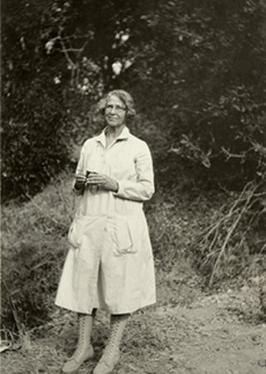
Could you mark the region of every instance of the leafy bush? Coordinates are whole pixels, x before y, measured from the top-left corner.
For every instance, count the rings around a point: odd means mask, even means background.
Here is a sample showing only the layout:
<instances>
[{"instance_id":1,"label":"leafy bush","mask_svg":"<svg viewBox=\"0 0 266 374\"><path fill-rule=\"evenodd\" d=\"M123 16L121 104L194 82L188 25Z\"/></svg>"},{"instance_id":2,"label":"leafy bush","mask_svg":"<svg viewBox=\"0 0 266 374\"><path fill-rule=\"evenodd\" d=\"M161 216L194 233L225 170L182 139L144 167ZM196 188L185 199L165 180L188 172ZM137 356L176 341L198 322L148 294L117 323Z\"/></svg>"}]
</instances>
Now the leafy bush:
<instances>
[{"instance_id":1,"label":"leafy bush","mask_svg":"<svg viewBox=\"0 0 266 374\"><path fill-rule=\"evenodd\" d=\"M33 83L28 90L18 102L11 101L5 109L8 113L4 113L3 129L2 134L2 153L3 157L2 168L3 179L2 180L3 196L10 198L19 195L28 194L32 195L42 188L50 180L51 175L55 175L68 163L68 151L64 132L66 127L66 117L62 103L58 99L54 97L54 92L50 95L48 90Z\"/></svg>"},{"instance_id":2,"label":"leafy bush","mask_svg":"<svg viewBox=\"0 0 266 374\"><path fill-rule=\"evenodd\" d=\"M265 107L263 103L265 80L263 72L265 57L265 31L263 27L266 12L264 2L244 0L233 3L228 0L205 0L201 2L178 0L162 2L146 1L105 1L104 5L94 0L70 1L57 0L41 1L12 0L4 2L3 37L3 91L5 100L3 139L3 194L19 194L24 190L34 192L49 180L50 174L56 174L68 162L67 145L75 139L81 140L80 129L85 135L90 105L105 91L115 87L125 88L134 94L145 123L153 124L145 134L161 160L172 151L177 156L175 165L183 163L197 180L206 180L234 188L242 188L248 180L262 177L262 171L265 164L265 144L263 140L263 122L265 118ZM159 141L159 137L163 138L163 147Z\"/></svg>"},{"instance_id":3,"label":"leafy bush","mask_svg":"<svg viewBox=\"0 0 266 374\"><path fill-rule=\"evenodd\" d=\"M128 72L130 82L139 80L134 87L137 97L141 97L141 110L155 122L158 128L164 130L168 140L170 153L177 156L173 169L169 168L169 175L175 176L174 168L182 162L193 175L196 181L205 181L235 189L241 189L249 180L262 178L265 167L265 103L264 98L265 76L263 67L265 59L265 33L262 27L266 17L266 8L260 1L241 1L234 3L227 1L204 1L199 4L192 1L170 1L162 3L152 11L143 16L147 28L146 37L142 43L142 48L135 63Z\"/></svg>"},{"instance_id":4,"label":"leafy bush","mask_svg":"<svg viewBox=\"0 0 266 374\"><path fill-rule=\"evenodd\" d=\"M188 159L197 166L199 166L201 174L213 182L235 189L241 189L248 181L265 179L266 161L266 145L264 141L264 125L266 118L266 105L263 103L256 103L246 88L242 86L229 92L225 96L221 96L217 104L211 102L201 111L205 114L191 126L189 134L183 134L178 146L173 146L171 150L173 153Z\"/></svg>"},{"instance_id":5,"label":"leafy bush","mask_svg":"<svg viewBox=\"0 0 266 374\"><path fill-rule=\"evenodd\" d=\"M44 48L41 38L42 31L41 24L42 14L45 6L44 2L40 2L38 7L34 2L17 1L4 2L3 10L5 14L3 25L3 68L2 72L3 80L3 103L2 150L2 196L6 198L21 196L25 193L34 194L44 186L50 179L51 175L56 174L66 165L68 156L64 136L66 125L66 107L64 103L62 90L55 84L54 79L56 73L44 52Z\"/></svg>"}]
</instances>

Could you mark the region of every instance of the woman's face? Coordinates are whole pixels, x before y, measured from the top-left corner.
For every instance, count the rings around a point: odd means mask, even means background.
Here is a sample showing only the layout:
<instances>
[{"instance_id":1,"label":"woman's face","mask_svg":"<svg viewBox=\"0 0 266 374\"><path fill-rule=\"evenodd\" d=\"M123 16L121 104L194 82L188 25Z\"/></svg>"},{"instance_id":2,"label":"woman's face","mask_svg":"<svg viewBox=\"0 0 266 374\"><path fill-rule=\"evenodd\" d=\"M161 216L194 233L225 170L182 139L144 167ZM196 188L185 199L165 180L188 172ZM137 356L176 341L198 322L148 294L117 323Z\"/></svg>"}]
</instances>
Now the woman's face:
<instances>
[{"instance_id":1,"label":"woman's face","mask_svg":"<svg viewBox=\"0 0 266 374\"><path fill-rule=\"evenodd\" d=\"M114 95L107 99L107 101L105 109L105 119L108 125L112 127L119 127L125 124L126 116L126 109L125 104L116 96Z\"/></svg>"}]
</instances>

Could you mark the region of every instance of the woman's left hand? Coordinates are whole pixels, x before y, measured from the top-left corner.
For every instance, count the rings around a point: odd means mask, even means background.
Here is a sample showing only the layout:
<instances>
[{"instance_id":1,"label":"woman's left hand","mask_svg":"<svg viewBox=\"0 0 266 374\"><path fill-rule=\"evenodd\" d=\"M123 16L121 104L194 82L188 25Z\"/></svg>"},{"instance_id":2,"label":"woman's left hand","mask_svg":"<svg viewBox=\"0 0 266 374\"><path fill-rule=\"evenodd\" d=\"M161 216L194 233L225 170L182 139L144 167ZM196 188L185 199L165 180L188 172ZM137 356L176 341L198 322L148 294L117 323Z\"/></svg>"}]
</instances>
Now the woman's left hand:
<instances>
[{"instance_id":1,"label":"woman's left hand","mask_svg":"<svg viewBox=\"0 0 266 374\"><path fill-rule=\"evenodd\" d=\"M89 176L87 177L86 186L96 186L100 189L116 192L118 191L118 182L114 179L106 175L98 173L91 172Z\"/></svg>"}]
</instances>

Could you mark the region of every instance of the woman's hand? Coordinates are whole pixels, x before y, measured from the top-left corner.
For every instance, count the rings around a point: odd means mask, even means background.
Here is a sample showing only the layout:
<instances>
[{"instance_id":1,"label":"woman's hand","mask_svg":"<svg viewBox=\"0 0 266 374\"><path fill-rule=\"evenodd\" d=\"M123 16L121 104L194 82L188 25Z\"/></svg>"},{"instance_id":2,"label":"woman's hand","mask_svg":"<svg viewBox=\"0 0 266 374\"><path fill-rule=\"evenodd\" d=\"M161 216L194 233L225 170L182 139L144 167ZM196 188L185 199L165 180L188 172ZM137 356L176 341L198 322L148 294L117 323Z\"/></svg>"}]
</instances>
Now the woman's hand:
<instances>
[{"instance_id":1,"label":"woman's hand","mask_svg":"<svg viewBox=\"0 0 266 374\"><path fill-rule=\"evenodd\" d=\"M106 175L98 173L92 172L91 172L87 178L85 185L89 187L92 186L96 186L100 189L103 189L109 191L117 192L118 190L118 182L114 179Z\"/></svg>"},{"instance_id":2,"label":"woman's hand","mask_svg":"<svg viewBox=\"0 0 266 374\"><path fill-rule=\"evenodd\" d=\"M80 190L84 188L85 186L86 181L86 177L82 174L77 174L75 177L75 181L74 188L78 190Z\"/></svg>"}]
</instances>

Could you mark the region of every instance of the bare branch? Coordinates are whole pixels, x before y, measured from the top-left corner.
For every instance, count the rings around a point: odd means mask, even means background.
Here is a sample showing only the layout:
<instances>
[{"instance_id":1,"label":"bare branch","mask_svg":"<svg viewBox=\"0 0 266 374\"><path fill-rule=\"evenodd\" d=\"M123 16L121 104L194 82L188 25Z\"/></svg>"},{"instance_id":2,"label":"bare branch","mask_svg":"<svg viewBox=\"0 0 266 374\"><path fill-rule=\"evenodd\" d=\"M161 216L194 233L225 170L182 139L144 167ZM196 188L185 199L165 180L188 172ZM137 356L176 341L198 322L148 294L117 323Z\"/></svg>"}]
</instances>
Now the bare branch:
<instances>
[{"instance_id":1,"label":"bare branch","mask_svg":"<svg viewBox=\"0 0 266 374\"><path fill-rule=\"evenodd\" d=\"M251 148L244 152L240 154L231 153L229 150L224 147L221 147L222 152L226 155L226 161L227 161L232 158L236 158L243 159L246 157L247 153L251 151L253 149Z\"/></svg>"},{"instance_id":2,"label":"bare branch","mask_svg":"<svg viewBox=\"0 0 266 374\"><path fill-rule=\"evenodd\" d=\"M254 188L254 185L251 191L251 192L247 198L245 203L243 207L238 215L236 219L233 223L230 229L227 234L214 265L211 276L209 282L209 286L212 286L215 274L220 262L220 260L224 254L228 243L237 226L246 210L253 196L256 189L256 185ZM244 194L242 193L247 189L247 185L242 192L240 196ZM236 203L233 205L236 206ZM239 201L239 200L240 199L236 200Z\"/></svg>"},{"instance_id":3,"label":"bare branch","mask_svg":"<svg viewBox=\"0 0 266 374\"><path fill-rule=\"evenodd\" d=\"M64 54L68 62L72 69L72 70L76 68L76 64L74 63L70 57L69 53L69 49L67 49L64 42L61 37L60 35L59 39L62 49L62 51Z\"/></svg>"}]
</instances>

